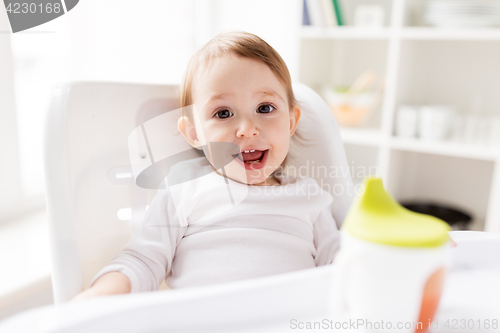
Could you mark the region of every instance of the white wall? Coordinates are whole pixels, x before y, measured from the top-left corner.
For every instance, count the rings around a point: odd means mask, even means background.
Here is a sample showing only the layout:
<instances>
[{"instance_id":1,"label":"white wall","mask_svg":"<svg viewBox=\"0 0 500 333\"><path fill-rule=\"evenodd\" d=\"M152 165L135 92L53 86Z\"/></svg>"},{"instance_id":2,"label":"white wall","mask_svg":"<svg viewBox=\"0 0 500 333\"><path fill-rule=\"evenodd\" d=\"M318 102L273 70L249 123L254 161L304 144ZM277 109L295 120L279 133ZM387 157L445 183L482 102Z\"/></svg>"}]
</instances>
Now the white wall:
<instances>
[{"instance_id":1,"label":"white wall","mask_svg":"<svg viewBox=\"0 0 500 333\"><path fill-rule=\"evenodd\" d=\"M194 35L195 25L194 0L149 0L140 2L129 0L87 0L82 2L71 12L72 54L72 77L81 80L107 80L131 82L164 83L178 83L189 58L194 51L195 43Z\"/></svg>"},{"instance_id":2,"label":"white wall","mask_svg":"<svg viewBox=\"0 0 500 333\"><path fill-rule=\"evenodd\" d=\"M109 0L105 1L87 0L65 15L22 33L12 34L0 34L0 67L2 75L0 79L1 134L0 149L4 154L1 159L9 162L0 164L0 222L26 211L44 207L43 193L44 189L42 162L43 158L42 144L43 126L52 86L61 81L80 80L99 80L154 83L179 83L184 69L195 48L195 0L148 0L138 6L135 0ZM1 31L10 31L4 6L0 6Z\"/></svg>"},{"instance_id":3,"label":"white wall","mask_svg":"<svg viewBox=\"0 0 500 333\"><path fill-rule=\"evenodd\" d=\"M244 30L255 34L267 41L272 47L276 49L281 56L286 62L293 79L298 79L299 60L298 55L299 41L298 37L302 12L302 0L256 0L252 1L236 0L213 0L215 13L212 17L212 27L214 35L221 32L231 30Z\"/></svg>"}]
</instances>

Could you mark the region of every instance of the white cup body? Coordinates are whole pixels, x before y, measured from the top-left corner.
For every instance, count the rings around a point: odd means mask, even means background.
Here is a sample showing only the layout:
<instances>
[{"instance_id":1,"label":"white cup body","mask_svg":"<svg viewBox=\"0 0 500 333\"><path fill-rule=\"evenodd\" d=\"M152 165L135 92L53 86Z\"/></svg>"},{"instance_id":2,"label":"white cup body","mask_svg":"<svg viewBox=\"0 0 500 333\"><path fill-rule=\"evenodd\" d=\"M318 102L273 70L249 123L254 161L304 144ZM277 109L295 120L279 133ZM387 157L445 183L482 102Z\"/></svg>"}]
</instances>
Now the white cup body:
<instances>
[{"instance_id":1,"label":"white cup body","mask_svg":"<svg viewBox=\"0 0 500 333\"><path fill-rule=\"evenodd\" d=\"M429 140L441 140L446 139L454 113L454 109L448 106L432 105L428 106L422 106L419 111L418 131L420 139Z\"/></svg>"},{"instance_id":2,"label":"white cup body","mask_svg":"<svg viewBox=\"0 0 500 333\"><path fill-rule=\"evenodd\" d=\"M358 238L342 230L341 249L332 268L332 281L329 299L329 313L335 319L364 320L372 322L372 327L364 327L367 332L415 332L420 312L425 284L431 275L441 268L449 266L450 246L449 242L441 246L433 248L418 248L393 246L375 243ZM403 323L403 328L396 328L397 323ZM422 323L423 328L428 327L429 323ZM385 328L381 327L382 322L386 324ZM391 323L391 330L386 326Z\"/></svg>"},{"instance_id":3,"label":"white cup body","mask_svg":"<svg viewBox=\"0 0 500 333\"><path fill-rule=\"evenodd\" d=\"M417 133L418 113L418 107L414 106L406 105L401 105L398 109L396 121L396 125L395 130L397 136L410 138L415 137Z\"/></svg>"}]
</instances>

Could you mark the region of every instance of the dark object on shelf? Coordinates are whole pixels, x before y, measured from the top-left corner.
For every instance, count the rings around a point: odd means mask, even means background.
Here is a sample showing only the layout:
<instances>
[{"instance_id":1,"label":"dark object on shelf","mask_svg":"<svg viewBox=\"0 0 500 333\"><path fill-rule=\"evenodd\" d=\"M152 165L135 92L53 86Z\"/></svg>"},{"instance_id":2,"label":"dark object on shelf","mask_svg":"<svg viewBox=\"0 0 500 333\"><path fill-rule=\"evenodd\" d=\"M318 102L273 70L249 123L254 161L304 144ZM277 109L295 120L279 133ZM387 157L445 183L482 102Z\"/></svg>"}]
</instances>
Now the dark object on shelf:
<instances>
[{"instance_id":1,"label":"dark object on shelf","mask_svg":"<svg viewBox=\"0 0 500 333\"><path fill-rule=\"evenodd\" d=\"M433 203L429 202L407 202L402 204L402 206L410 210L415 212L429 215L434 216L443 220L448 223L453 230L469 230L469 225L472 219L471 215L461 210L440 204Z\"/></svg>"}]
</instances>

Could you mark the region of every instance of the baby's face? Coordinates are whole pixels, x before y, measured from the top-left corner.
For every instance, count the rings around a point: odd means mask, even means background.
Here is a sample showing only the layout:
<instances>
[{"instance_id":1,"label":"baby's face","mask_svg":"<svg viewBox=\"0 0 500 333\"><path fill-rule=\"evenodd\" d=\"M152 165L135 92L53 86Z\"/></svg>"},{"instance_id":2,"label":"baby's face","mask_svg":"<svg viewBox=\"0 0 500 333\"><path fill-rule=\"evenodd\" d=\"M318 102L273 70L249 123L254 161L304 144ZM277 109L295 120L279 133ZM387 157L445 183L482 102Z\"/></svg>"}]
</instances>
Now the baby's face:
<instances>
[{"instance_id":1,"label":"baby's face","mask_svg":"<svg viewBox=\"0 0 500 333\"><path fill-rule=\"evenodd\" d=\"M289 108L284 87L267 65L257 61L232 55L228 55L217 59L211 67L198 76L193 87L194 113L194 129L189 130L190 124L183 125L179 121L179 127L186 138L195 148L213 142L227 142L239 145L238 154L233 155L234 159L222 169L216 171L221 174L225 173L227 177L248 184L271 184L269 177L280 165L288 153L291 136L295 130L300 114L299 107Z\"/></svg>"}]
</instances>

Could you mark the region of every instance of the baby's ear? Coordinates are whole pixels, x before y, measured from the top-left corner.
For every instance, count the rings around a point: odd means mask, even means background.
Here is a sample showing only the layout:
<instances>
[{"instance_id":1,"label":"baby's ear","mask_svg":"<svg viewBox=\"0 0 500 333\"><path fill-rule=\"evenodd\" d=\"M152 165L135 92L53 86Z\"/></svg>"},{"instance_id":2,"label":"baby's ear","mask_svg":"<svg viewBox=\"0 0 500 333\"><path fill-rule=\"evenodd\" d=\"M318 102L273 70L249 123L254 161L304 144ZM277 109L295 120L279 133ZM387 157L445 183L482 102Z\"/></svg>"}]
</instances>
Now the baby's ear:
<instances>
[{"instance_id":1,"label":"baby's ear","mask_svg":"<svg viewBox=\"0 0 500 333\"><path fill-rule=\"evenodd\" d=\"M198 138L195 126L194 125L188 117L184 116L183 116L179 118L178 123L178 128L179 130L187 141L192 147L197 149L201 149L201 144Z\"/></svg>"},{"instance_id":2,"label":"baby's ear","mask_svg":"<svg viewBox=\"0 0 500 333\"><path fill-rule=\"evenodd\" d=\"M296 129L300 118L301 112L300 107L296 105L291 108L289 113L290 115L290 135L291 137L294 133Z\"/></svg>"}]
</instances>

